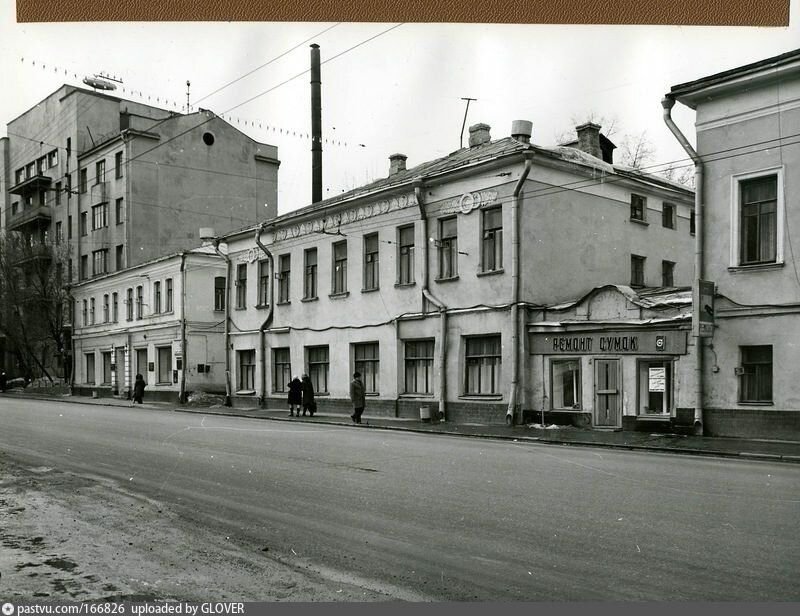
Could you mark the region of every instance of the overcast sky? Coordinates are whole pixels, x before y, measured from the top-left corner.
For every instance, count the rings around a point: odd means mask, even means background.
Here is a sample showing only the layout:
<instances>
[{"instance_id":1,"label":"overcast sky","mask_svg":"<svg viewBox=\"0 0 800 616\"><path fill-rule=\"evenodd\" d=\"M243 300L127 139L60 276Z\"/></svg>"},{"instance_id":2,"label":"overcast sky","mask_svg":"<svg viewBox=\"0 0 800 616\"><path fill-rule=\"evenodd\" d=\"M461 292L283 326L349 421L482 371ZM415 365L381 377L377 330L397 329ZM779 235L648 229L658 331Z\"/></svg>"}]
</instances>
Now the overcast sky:
<instances>
[{"instance_id":1,"label":"overcast sky","mask_svg":"<svg viewBox=\"0 0 800 616\"><path fill-rule=\"evenodd\" d=\"M646 132L656 147L655 164L686 158L662 122L660 100L669 87L800 47L800 2L792 0L790 28L754 28L405 24L390 30L395 24L249 23L140 23L16 24L13 0L0 0L0 73L3 83L0 99L0 136L6 135L6 123L65 83L80 85L83 77L103 71L123 81L117 95L177 110L186 104L186 81L191 80L191 103L231 118L233 124L253 138L278 146L281 163L279 175L279 213L288 212L310 203L310 90L308 73L286 82L309 68L309 43L321 45L323 122L324 144L324 197L328 197L388 174L388 155L397 152L407 154L409 167L457 150L464 112L464 96L478 99L469 108L468 124L490 123L493 139L508 135L513 119L532 120L534 144L553 145L558 136L589 115L617 119L612 140L619 144L625 135ZM673 115L685 132L693 138L694 113L678 105ZM205 96L297 46L293 51L211 96Z\"/></svg>"}]
</instances>

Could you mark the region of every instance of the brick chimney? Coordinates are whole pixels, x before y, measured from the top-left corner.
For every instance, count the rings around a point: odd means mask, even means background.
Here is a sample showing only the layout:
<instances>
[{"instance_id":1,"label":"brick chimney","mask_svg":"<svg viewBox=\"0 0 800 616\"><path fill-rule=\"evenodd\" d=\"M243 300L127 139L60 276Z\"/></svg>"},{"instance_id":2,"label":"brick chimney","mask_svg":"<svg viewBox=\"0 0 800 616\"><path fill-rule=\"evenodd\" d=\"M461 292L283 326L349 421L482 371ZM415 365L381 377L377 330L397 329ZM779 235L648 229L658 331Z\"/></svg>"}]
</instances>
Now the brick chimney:
<instances>
[{"instance_id":1,"label":"brick chimney","mask_svg":"<svg viewBox=\"0 0 800 616\"><path fill-rule=\"evenodd\" d=\"M601 126L588 122L576 127L576 131L578 136L578 149L599 159L603 159L603 154L600 145L600 132Z\"/></svg>"},{"instance_id":2,"label":"brick chimney","mask_svg":"<svg viewBox=\"0 0 800 616\"><path fill-rule=\"evenodd\" d=\"M482 145L491 141L490 130L491 127L488 124L481 123L469 126L469 144L470 148Z\"/></svg>"},{"instance_id":3,"label":"brick chimney","mask_svg":"<svg viewBox=\"0 0 800 616\"><path fill-rule=\"evenodd\" d=\"M406 165L407 155L396 153L389 156L390 164L390 169L389 176L392 176L396 174L401 172L406 171Z\"/></svg>"}]
</instances>

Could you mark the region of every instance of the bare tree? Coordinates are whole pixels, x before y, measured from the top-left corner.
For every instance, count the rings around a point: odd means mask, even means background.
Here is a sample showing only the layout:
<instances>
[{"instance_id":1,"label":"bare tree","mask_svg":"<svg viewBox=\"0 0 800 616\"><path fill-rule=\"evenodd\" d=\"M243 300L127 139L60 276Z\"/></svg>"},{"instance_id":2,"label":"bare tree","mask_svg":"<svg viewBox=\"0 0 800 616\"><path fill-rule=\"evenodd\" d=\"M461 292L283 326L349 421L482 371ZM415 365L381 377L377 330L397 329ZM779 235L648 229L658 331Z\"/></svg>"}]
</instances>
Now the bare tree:
<instances>
[{"instance_id":1,"label":"bare tree","mask_svg":"<svg viewBox=\"0 0 800 616\"><path fill-rule=\"evenodd\" d=\"M626 135L623 139L620 148L620 160L621 164L634 169L641 170L653 161L655 157L656 151L655 147L647 135L647 130L635 135Z\"/></svg>"},{"instance_id":2,"label":"bare tree","mask_svg":"<svg viewBox=\"0 0 800 616\"><path fill-rule=\"evenodd\" d=\"M670 164L660 173L667 179L679 183L689 188L695 189L695 173L693 165Z\"/></svg>"}]
</instances>

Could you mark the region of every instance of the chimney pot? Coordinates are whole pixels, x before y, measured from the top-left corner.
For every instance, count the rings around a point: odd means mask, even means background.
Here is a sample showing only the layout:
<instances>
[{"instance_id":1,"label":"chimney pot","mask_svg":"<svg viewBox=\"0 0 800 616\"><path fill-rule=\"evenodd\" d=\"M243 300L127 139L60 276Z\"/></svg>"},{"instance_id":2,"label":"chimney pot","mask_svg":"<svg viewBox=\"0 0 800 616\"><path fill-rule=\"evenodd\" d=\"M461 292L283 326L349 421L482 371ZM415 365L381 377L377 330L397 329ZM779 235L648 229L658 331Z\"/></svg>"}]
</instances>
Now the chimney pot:
<instances>
[{"instance_id":1,"label":"chimney pot","mask_svg":"<svg viewBox=\"0 0 800 616\"><path fill-rule=\"evenodd\" d=\"M587 122L576 127L576 131L578 136L578 149L599 159L603 158L602 150L600 146L600 126L591 122Z\"/></svg>"},{"instance_id":2,"label":"chimney pot","mask_svg":"<svg viewBox=\"0 0 800 616\"><path fill-rule=\"evenodd\" d=\"M390 164L390 170L389 175L392 176L396 174L401 172L406 171L406 164L407 156L400 153L396 153L389 156Z\"/></svg>"},{"instance_id":3,"label":"chimney pot","mask_svg":"<svg viewBox=\"0 0 800 616\"><path fill-rule=\"evenodd\" d=\"M469 127L469 146L472 148L487 143L491 142L490 125L483 123L479 123Z\"/></svg>"},{"instance_id":4,"label":"chimney pot","mask_svg":"<svg viewBox=\"0 0 800 616\"><path fill-rule=\"evenodd\" d=\"M529 144L532 136L532 122L525 120L516 120L512 122L511 133L511 137L523 143Z\"/></svg>"}]
</instances>

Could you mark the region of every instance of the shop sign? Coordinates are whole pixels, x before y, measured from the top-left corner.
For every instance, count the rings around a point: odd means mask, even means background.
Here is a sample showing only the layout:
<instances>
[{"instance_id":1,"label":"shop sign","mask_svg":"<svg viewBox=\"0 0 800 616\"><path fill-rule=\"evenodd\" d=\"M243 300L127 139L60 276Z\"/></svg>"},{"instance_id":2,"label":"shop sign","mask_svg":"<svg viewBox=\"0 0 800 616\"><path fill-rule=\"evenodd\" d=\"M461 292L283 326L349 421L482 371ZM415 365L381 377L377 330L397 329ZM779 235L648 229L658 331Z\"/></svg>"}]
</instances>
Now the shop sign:
<instances>
[{"instance_id":1,"label":"shop sign","mask_svg":"<svg viewBox=\"0 0 800 616\"><path fill-rule=\"evenodd\" d=\"M447 202L438 214L443 215L458 213L467 214L474 210L494 203L497 199L498 195L497 191L491 190L482 191L466 193Z\"/></svg>"},{"instance_id":2,"label":"shop sign","mask_svg":"<svg viewBox=\"0 0 800 616\"><path fill-rule=\"evenodd\" d=\"M535 333L531 334L531 352L535 354L672 354L686 354L686 331L610 331L584 332Z\"/></svg>"},{"instance_id":3,"label":"shop sign","mask_svg":"<svg viewBox=\"0 0 800 616\"><path fill-rule=\"evenodd\" d=\"M715 283L711 281L701 280L697 280L693 293L693 335L700 337L712 337L714 328L714 309Z\"/></svg>"},{"instance_id":4,"label":"shop sign","mask_svg":"<svg viewBox=\"0 0 800 616\"><path fill-rule=\"evenodd\" d=\"M650 367L648 374L648 388L649 392L664 392L666 389L666 369L663 367Z\"/></svg>"}]
</instances>

